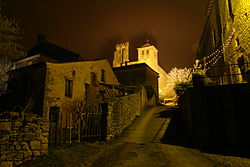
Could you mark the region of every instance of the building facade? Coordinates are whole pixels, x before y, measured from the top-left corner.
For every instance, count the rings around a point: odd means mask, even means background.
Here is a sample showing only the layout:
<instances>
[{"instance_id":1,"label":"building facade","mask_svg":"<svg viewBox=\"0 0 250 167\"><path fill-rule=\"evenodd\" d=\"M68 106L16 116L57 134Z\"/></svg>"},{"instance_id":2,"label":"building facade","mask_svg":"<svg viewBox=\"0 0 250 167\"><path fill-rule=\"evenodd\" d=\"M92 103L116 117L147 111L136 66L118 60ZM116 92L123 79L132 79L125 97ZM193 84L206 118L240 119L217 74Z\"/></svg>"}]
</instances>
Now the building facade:
<instances>
[{"instance_id":1,"label":"building facade","mask_svg":"<svg viewBox=\"0 0 250 167\"><path fill-rule=\"evenodd\" d=\"M100 60L98 61L89 61L69 63L61 63L63 64L55 63L46 63L47 68L46 72L46 76L45 85L43 113L44 117L49 118L49 112L51 109L51 107L55 107L62 108L65 102L75 100L82 100L87 98L87 88L96 83L101 83L109 85L120 85L112 69L107 60ZM94 98L91 100L95 100Z\"/></svg>"},{"instance_id":2,"label":"building facade","mask_svg":"<svg viewBox=\"0 0 250 167\"><path fill-rule=\"evenodd\" d=\"M144 63L140 63L142 64L136 64L113 68L115 74L120 84L128 86L136 86L142 91L140 91L142 111L147 105L156 105L158 102L158 73L153 70L146 64Z\"/></svg>"},{"instance_id":3,"label":"building facade","mask_svg":"<svg viewBox=\"0 0 250 167\"><path fill-rule=\"evenodd\" d=\"M100 84L113 85L120 85L112 69L107 60L100 60L98 61L89 61L66 63L59 63L43 62L20 68L12 71L11 74L11 78L8 85L8 91L15 96L13 103L24 105L26 101L30 98L34 98L36 100L35 104L35 113L45 118L49 119L49 115L51 108L56 108L61 111L63 104L75 100L83 100L87 98L86 96L87 92L86 89L92 85L96 83Z\"/></svg>"},{"instance_id":4,"label":"building facade","mask_svg":"<svg viewBox=\"0 0 250 167\"><path fill-rule=\"evenodd\" d=\"M250 12L250 0L211 0L208 7L207 13L207 17L204 29L197 52L197 59L199 59L203 67L207 69L207 75L220 84L240 83L246 81L249 69L250 47L250 22L249 18Z\"/></svg>"}]
</instances>

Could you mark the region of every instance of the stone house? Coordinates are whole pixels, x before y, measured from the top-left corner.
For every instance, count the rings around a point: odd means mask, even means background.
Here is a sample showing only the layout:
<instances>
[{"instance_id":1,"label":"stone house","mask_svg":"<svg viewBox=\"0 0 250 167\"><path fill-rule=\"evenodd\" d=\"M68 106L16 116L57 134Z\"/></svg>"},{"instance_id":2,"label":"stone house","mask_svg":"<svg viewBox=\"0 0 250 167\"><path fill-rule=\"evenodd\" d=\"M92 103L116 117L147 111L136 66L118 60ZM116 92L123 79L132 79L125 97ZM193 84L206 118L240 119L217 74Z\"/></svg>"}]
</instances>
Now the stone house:
<instances>
[{"instance_id":1,"label":"stone house","mask_svg":"<svg viewBox=\"0 0 250 167\"><path fill-rule=\"evenodd\" d=\"M49 118L48 114L50 109L55 106L60 107L65 103L65 100L76 99L86 99L86 88L92 84L95 76L99 83L104 83L110 85L120 85L110 66L107 60L101 60L97 61L91 61L68 63L64 63L60 64L56 63L46 63L47 70L46 71L46 76L44 98L44 103L43 108L44 106L43 117Z\"/></svg>"},{"instance_id":2,"label":"stone house","mask_svg":"<svg viewBox=\"0 0 250 167\"><path fill-rule=\"evenodd\" d=\"M86 100L87 95L96 95L97 91L86 95L87 92L93 91L95 89L87 89L96 84L100 84L114 86L119 84L107 60L101 60L97 61L72 62L64 63L41 62L18 68L10 72L11 77L8 86L8 94L3 99L4 101L9 103L9 111L14 111L19 112L19 108L24 109L28 106L25 105L32 99L34 106L31 106L24 118L20 118L20 114L14 119L0 119L0 128L3 133L1 139L1 158L0 165L11 164L20 164L26 161L37 159L41 156L48 153L48 144L57 144L66 139L62 134L62 128L66 129L68 111L65 107L71 103L78 100ZM27 116L32 113L38 115L33 117ZM7 130L5 127L6 123L8 126ZM90 97L91 100L96 98Z\"/></svg>"},{"instance_id":3,"label":"stone house","mask_svg":"<svg viewBox=\"0 0 250 167\"><path fill-rule=\"evenodd\" d=\"M13 70L9 71L10 79L8 83L8 88L6 96L1 97L1 104L3 111L13 111L26 106L29 99L34 99L35 101L32 107L32 112L48 120L51 119L50 113L55 112L56 117L63 123L63 119L60 114L64 113L63 104L65 109L66 103L70 103L75 100L87 101L93 103L107 98L105 92L108 92L109 99L115 93L120 93L116 88L115 90L115 85L120 85L108 61L107 60L87 61L83 61L79 54L73 52L56 45L45 40L44 36L39 35L37 45L28 51L27 57L16 61ZM102 94L103 99L99 99L98 95Z\"/></svg>"},{"instance_id":4,"label":"stone house","mask_svg":"<svg viewBox=\"0 0 250 167\"><path fill-rule=\"evenodd\" d=\"M51 118L51 114L55 113L56 119L60 119L62 124L65 119L61 117L65 111L65 107L70 103L75 100L80 100L85 101L88 96L89 100L87 101L99 100L91 96L96 96L97 90L93 93L90 93L87 97L87 89L93 85L93 82L101 83L109 85L120 85L112 69L107 60L99 60L97 61L70 62L68 63L59 63L43 62L20 68L17 69L11 72L11 78L8 86L8 90L13 96L9 97L13 99L12 106L16 104L23 106L29 98L35 99L34 112L35 113L48 120ZM91 91L92 89L88 89Z\"/></svg>"},{"instance_id":5,"label":"stone house","mask_svg":"<svg viewBox=\"0 0 250 167\"><path fill-rule=\"evenodd\" d=\"M220 84L236 83L240 83L246 80L246 74L249 69L250 47L249 48L250 42L249 24L250 26L249 13L250 3L246 0L210 0L210 4L208 5L206 22L204 28L200 42L197 51L197 59L199 59L201 63L207 70L207 75L212 78Z\"/></svg>"},{"instance_id":6,"label":"stone house","mask_svg":"<svg viewBox=\"0 0 250 167\"><path fill-rule=\"evenodd\" d=\"M17 97L12 100L13 103L24 105L25 101L30 97L35 97L37 101L35 110L38 115L48 118L48 111L45 111L49 104L56 105L60 105L64 99L85 98L86 91L85 90L86 85L93 85L93 81L103 84L110 85L118 85L119 83L110 66L107 60L89 61L83 61L79 54L73 52L61 47L47 41L43 35L38 35L37 45L28 51L27 57L21 59L16 61L13 69L10 73L10 80L8 84L8 93Z\"/></svg>"},{"instance_id":7,"label":"stone house","mask_svg":"<svg viewBox=\"0 0 250 167\"><path fill-rule=\"evenodd\" d=\"M117 77L119 82L124 85L131 86L136 86L140 88L141 90L141 102L142 110L145 106L150 105L156 105L158 102L158 78L159 76L157 72L156 72L152 69L146 64L144 63L140 63L142 64L137 64L119 67L113 68L114 72Z\"/></svg>"}]
</instances>

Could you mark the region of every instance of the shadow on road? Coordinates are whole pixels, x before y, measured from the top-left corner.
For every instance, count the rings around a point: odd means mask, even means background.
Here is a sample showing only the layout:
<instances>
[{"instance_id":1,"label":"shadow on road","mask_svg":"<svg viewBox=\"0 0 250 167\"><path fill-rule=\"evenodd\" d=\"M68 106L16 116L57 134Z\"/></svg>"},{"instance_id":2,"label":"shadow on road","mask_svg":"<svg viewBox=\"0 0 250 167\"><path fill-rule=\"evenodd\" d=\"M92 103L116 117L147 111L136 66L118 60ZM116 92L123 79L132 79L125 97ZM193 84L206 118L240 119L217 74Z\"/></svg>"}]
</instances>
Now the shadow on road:
<instances>
[{"instance_id":1,"label":"shadow on road","mask_svg":"<svg viewBox=\"0 0 250 167\"><path fill-rule=\"evenodd\" d=\"M171 120L165 133L161 141L165 144L179 145L180 146L189 147L193 148L192 144L191 146L190 138L184 126L183 122L181 118L180 111L178 107L170 107L166 110L161 112L160 115L162 117L168 118L169 116L171 119Z\"/></svg>"},{"instance_id":2,"label":"shadow on road","mask_svg":"<svg viewBox=\"0 0 250 167\"><path fill-rule=\"evenodd\" d=\"M250 156L250 150L246 149L244 149L234 148L228 145L219 145L211 147L212 146L202 147L198 147L191 141L191 137L188 133L186 129L181 116L181 112L179 108L175 107L176 108L168 108L167 110L163 111L160 113L160 117L171 118L171 120L166 131L165 132L163 137L161 141L164 144L168 144L181 146L191 148L195 148L207 153L213 154L217 154L231 156L244 157L249 158Z\"/></svg>"}]
</instances>

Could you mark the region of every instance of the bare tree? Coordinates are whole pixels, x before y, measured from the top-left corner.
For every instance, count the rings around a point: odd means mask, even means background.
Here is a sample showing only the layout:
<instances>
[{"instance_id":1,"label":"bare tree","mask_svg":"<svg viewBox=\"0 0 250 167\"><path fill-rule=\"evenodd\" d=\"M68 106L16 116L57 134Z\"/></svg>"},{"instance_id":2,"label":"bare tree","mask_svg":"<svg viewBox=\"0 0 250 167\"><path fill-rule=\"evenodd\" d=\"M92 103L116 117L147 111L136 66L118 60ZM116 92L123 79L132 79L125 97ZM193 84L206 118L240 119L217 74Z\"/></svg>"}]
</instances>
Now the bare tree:
<instances>
[{"instance_id":1,"label":"bare tree","mask_svg":"<svg viewBox=\"0 0 250 167\"><path fill-rule=\"evenodd\" d=\"M70 123L69 121L70 127L69 126L70 132L70 144L71 142L71 137L72 135L76 137L77 135L77 141L80 142L80 137L81 139L80 132L83 127L81 126L85 126L84 114L84 110L86 105L86 100L80 99L75 99L73 100L66 100L63 107L66 112L66 113L70 118ZM73 129L73 132L70 130ZM68 126L67 124L66 126Z\"/></svg>"},{"instance_id":2,"label":"bare tree","mask_svg":"<svg viewBox=\"0 0 250 167\"><path fill-rule=\"evenodd\" d=\"M23 51L23 47L20 43L20 41L24 38L22 37L23 33L20 29L20 28L17 22L14 18L9 18L5 16L3 16L1 11L3 4L2 0L1 2L0 0L0 93L6 90L7 85L6 84L8 80L8 71L12 68L14 60L16 60L16 59L24 56L25 52Z\"/></svg>"},{"instance_id":3,"label":"bare tree","mask_svg":"<svg viewBox=\"0 0 250 167\"><path fill-rule=\"evenodd\" d=\"M168 74L168 79L165 84L165 89L164 91L167 98L171 98L176 96L176 93L174 89L177 83L186 82L190 82L192 77L191 74L191 69L186 68L180 69L182 68L178 68L174 67L176 68L172 68Z\"/></svg>"}]
</instances>

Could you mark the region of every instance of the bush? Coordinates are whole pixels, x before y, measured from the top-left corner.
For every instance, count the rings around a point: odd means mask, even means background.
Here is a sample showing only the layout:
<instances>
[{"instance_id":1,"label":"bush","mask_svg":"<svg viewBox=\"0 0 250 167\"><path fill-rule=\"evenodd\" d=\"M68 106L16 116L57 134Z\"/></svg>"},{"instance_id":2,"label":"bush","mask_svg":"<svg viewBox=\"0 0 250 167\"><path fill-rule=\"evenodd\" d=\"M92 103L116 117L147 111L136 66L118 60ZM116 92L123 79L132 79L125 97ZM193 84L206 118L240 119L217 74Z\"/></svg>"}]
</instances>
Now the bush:
<instances>
[{"instance_id":1,"label":"bush","mask_svg":"<svg viewBox=\"0 0 250 167\"><path fill-rule=\"evenodd\" d=\"M176 92L177 96L180 96L184 94L188 89L192 87L192 83L190 82L179 82L178 84L177 82L174 88L175 92Z\"/></svg>"}]
</instances>

